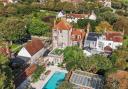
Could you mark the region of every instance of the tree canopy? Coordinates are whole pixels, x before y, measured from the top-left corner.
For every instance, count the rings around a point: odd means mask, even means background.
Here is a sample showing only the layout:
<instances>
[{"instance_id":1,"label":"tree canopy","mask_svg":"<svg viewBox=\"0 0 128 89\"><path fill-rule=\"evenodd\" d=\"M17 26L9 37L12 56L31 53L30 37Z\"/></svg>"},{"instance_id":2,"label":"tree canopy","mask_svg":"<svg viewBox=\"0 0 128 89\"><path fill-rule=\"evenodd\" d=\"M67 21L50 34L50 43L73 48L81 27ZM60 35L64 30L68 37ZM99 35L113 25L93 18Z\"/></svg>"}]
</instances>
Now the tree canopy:
<instances>
[{"instance_id":1,"label":"tree canopy","mask_svg":"<svg viewBox=\"0 0 128 89\"><path fill-rule=\"evenodd\" d=\"M0 88L3 89L14 89L13 80L12 82L13 77L11 69L9 66L9 62L8 58L0 54Z\"/></svg>"},{"instance_id":2,"label":"tree canopy","mask_svg":"<svg viewBox=\"0 0 128 89\"><path fill-rule=\"evenodd\" d=\"M28 30L31 35L36 35L40 36L44 35L48 35L47 32L49 32L50 27L45 23L39 19L35 17L33 17L28 27Z\"/></svg>"},{"instance_id":3,"label":"tree canopy","mask_svg":"<svg viewBox=\"0 0 128 89\"><path fill-rule=\"evenodd\" d=\"M1 39L3 39L7 41L15 41L20 39L26 35L26 30L25 25L26 27L26 21L22 19L15 17L10 17L4 20L0 23L0 31Z\"/></svg>"}]
</instances>

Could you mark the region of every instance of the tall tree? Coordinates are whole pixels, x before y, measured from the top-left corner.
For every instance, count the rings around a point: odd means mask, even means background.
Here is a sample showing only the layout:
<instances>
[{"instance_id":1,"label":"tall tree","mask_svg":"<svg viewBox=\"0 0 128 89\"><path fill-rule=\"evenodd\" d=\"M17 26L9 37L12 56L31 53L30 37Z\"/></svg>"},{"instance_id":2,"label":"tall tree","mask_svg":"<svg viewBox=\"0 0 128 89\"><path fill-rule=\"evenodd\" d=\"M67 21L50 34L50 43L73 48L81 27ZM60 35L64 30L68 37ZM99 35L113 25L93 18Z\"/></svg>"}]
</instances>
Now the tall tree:
<instances>
[{"instance_id":1,"label":"tall tree","mask_svg":"<svg viewBox=\"0 0 128 89\"><path fill-rule=\"evenodd\" d=\"M105 21L101 21L101 23L97 26L96 27L96 32L101 33L107 32L108 31L112 31L113 29L111 25L107 22Z\"/></svg>"},{"instance_id":2,"label":"tall tree","mask_svg":"<svg viewBox=\"0 0 128 89\"><path fill-rule=\"evenodd\" d=\"M113 26L116 31L122 31L123 32L124 30L124 34L128 34L128 18L124 17L120 17L114 24Z\"/></svg>"},{"instance_id":3,"label":"tall tree","mask_svg":"<svg viewBox=\"0 0 128 89\"><path fill-rule=\"evenodd\" d=\"M74 46L72 47L68 47L64 49L64 61L66 64L66 66L68 70L80 68L80 64L81 65L79 62L83 60L84 60L85 57L84 56L82 49L78 48L80 47Z\"/></svg>"},{"instance_id":4,"label":"tall tree","mask_svg":"<svg viewBox=\"0 0 128 89\"><path fill-rule=\"evenodd\" d=\"M26 35L26 30L25 25L26 27L26 22L23 20L19 18L14 17L11 17L7 18L8 19L2 21L0 24L0 34L2 38L3 39L7 41L11 41L9 42L15 41L20 39Z\"/></svg>"}]
</instances>

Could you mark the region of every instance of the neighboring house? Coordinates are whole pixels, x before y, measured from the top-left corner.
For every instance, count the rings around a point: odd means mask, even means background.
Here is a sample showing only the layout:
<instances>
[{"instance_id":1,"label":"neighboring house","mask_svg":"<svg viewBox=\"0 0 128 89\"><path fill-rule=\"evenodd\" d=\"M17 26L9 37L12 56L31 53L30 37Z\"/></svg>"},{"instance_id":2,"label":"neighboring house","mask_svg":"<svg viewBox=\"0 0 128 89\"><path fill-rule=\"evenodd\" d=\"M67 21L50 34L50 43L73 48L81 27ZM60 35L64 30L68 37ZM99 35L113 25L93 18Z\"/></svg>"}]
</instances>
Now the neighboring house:
<instances>
[{"instance_id":1,"label":"neighboring house","mask_svg":"<svg viewBox=\"0 0 128 89\"><path fill-rule=\"evenodd\" d=\"M10 55L10 51L11 52L9 48L4 47L0 47L0 54L2 54L6 56Z\"/></svg>"},{"instance_id":2,"label":"neighboring house","mask_svg":"<svg viewBox=\"0 0 128 89\"><path fill-rule=\"evenodd\" d=\"M113 41L113 45L114 45L113 49L117 49L117 47L122 45L123 43L123 34L125 33L119 32L106 32L105 35L105 39L109 41Z\"/></svg>"},{"instance_id":3,"label":"neighboring house","mask_svg":"<svg viewBox=\"0 0 128 89\"><path fill-rule=\"evenodd\" d=\"M99 39L100 35L94 32L89 32L86 38L85 37L84 48L86 48L87 47L96 49L97 45L97 40Z\"/></svg>"},{"instance_id":4,"label":"neighboring house","mask_svg":"<svg viewBox=\"0 0 128 89\"><path fill-rule=\"evenodd\" d=\"M73 22L74 23L78 23L76 22L80 19L85 19L96 20L97 18L96 14L95 14L93 10L90 14L77 14L73 13L69 14L64 14L64 12L62 11L58 13L56 17L57 18L67 19L66 20L67 22L72 23Z\"/></svg>"},{"instance_id":5,"label":"neighboring house","mask_svg":"<svg viewBox=\"0 0 128 89\"><path fill-rule=\"evenodd\" d=\"M28 85L29 87L30 84L31 76L35 71L37 68L38 67L34 64L31 65L21 72L21 74L15 78L14 82L16 89L26 89Z\"/></svg>"},{"instance_id":6,"label":"neighboring house","mask_svg":"<svg viewBox=\"0 0 128 89\"><path fill-rule=\"evenodd\" d=\"M89 17L90 20L96 20L97 18L95 13L93 12L95 11L92 11L90 16Z\"/></svg>"},{"instance_id":7,"label":"neighboring house","mask_svg":"<svg viewBox=\"0 0 128 89\"><path fill-rule=\"evenodd\" d=\"M72 23L70 22L78 23L76 22L80 19L85 19L89 17L89 14L66 14L66 17L65 17L68 23L69 22Z\"/></svg>"},{"instance_id":8,"label":"neighboring house","mask_svg":"<svg viewBox=\"0 0 128 89\"><path fill-rule=\"evenodd\" d=\"M40 39L34 38L30 41L29 40L25 46L24 44L24 46L19 52L17 56L18 57L22 58L20 57L24 58L28 58L26 59L30 58L30 63L34 63L36 60L37 59L41 56L43 56L44 52L45 52L44 45Z\"/></svg>"},{"instance_id":9,"label":"neighboring house","mask_svg":"<svg viewBox=\"0 0 128 89\"><path fill-rule=\"evenodd\" d=\"M100 35L94 32L89 32L87 35L86 39L85 37L84 46L85 51L86 49L85 53L88 53L86 51L90 52L94 54L101 53L107 53L109 54L113 51L111 50L117 49L117 47L121 46L123 41L123 33L119 32L106 32L102 35Z\"/></svg>"},{"instance_id":10,"label":"neighboring house","mask_svg":"<svg viewBox=\"0 0 128 89\"><path fill-rule=\"evenodd\" d=\"M83 40L85 36L85 34L84 29L73 29L73 31L71 33L72 46L75 45L73 46L77 45L81 47L82 49L83 45Z\"/></svg>"},{"instance_id":11,"label":"neighboring house","mask_svg":"<svg viewBox=\"0 0 128 89\"><path fill-rule=\"evenodd\" d=\"M66 2L73 3L77 4L75 3L80 3L84 1L85 0L61 0L61 2Z\"/></svg>"},{"instance_id":12,"label":"neighboring house","mask_svg":"<svg viewBox=\"0 0 128 89\"><path fill-rule=\"evenodd\" d=\"M99 2L105 7L110 7L111 9L111 0L98 0L98 2Z\"/></svg>"},{"instance_id":13,"label":"neighboring house","mask_svg":"<svg viewBox=\"0 0 128 89\"><path fill-rule=\"evenodd\" d=\"M1 0L1 1L4 5L5 6L10 3L15 3L19 1L17 0Z\"/></svg>"},{"instance_id":14,"label":"neighboring house","mask_svg":"<svg viewBox=\"0 0 128 89\"><path fill-rule=\"evenodd\" d=\"M56 18L61 18L65 17L64 11L60 11L57 15Z\"/></svg>"},{"instance_id":15,"label":"neighboring house","mask_svg":"<svg viewBox=\"0 0 128 89\"><path fill-rule=\"evenodd\" d=\"M52 38L53 44L53 48L64 48L68 46L71 46L75 44L78 45L76 44L81 44L82 41L84 37L84 30L77 30L72 27L72 25L65 20L61 20L60 22L56 23L55 24L52 31Z\"/></svg>"},{"instance_id":16,"label":"neighboring house","mask_svg":"<svg viewBox=\"0 0 128 89\"><path fill-rule=\"evenodd\" d=\"M77 88L75 89L103 89L103 77L99 75L87 72L79 70L74 70L76 71L73 71L70 77L69 82L75 85L73 86Z\"/></svg>"}]
</instances>

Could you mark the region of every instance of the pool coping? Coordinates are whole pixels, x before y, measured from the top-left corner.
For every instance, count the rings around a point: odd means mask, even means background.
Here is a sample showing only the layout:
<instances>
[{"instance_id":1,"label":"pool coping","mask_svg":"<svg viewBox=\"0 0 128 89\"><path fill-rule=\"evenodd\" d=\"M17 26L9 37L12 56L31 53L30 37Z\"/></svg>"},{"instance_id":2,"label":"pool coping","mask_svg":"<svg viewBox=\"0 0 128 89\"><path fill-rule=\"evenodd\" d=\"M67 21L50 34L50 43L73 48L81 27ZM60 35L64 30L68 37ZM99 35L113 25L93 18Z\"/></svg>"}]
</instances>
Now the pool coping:
<instances>
[{"instance_id":1,"label":"pool coping","mask_svg":"<svg viewBox=\"0 0 128 89\"><path fill-rule=\"evenodd\" d=\"M68 71L59 67L55 66L51 66L47 68L47 70L51 70L50 74L43 80L39 80L37 84L34 86L34 84L31 84L34 88L39 89L43 89L44 87L53 75L55 72L61 72L68 73Z\"/></svg>"}]
</instances>

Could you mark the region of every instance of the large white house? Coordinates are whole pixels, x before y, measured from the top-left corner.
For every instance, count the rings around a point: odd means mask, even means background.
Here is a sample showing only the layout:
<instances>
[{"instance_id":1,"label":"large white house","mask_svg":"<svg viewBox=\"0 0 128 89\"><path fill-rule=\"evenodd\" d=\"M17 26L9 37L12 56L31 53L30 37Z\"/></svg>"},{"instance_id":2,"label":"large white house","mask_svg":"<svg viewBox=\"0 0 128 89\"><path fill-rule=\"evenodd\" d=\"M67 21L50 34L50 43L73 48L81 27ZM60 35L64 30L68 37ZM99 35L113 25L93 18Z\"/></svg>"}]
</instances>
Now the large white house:
<instances>
[{"instance_id":1,"label":"large white house","mask_svg":"<svg viewBox=\"0 0 128 89\"><path fill-rule=\"evenodd\" d=\"M28 41L26 45L24 45L24 46L19 52L17 56L18 57L22 58L20 57L29 58L30 58L30 62L29 60L30 63L34 63L36 59L38 59L41 55L42 57L45 51L44 46L44 45L40 39L34 38L33 37L32 41Z\"/></svg>"}]
</instances>

